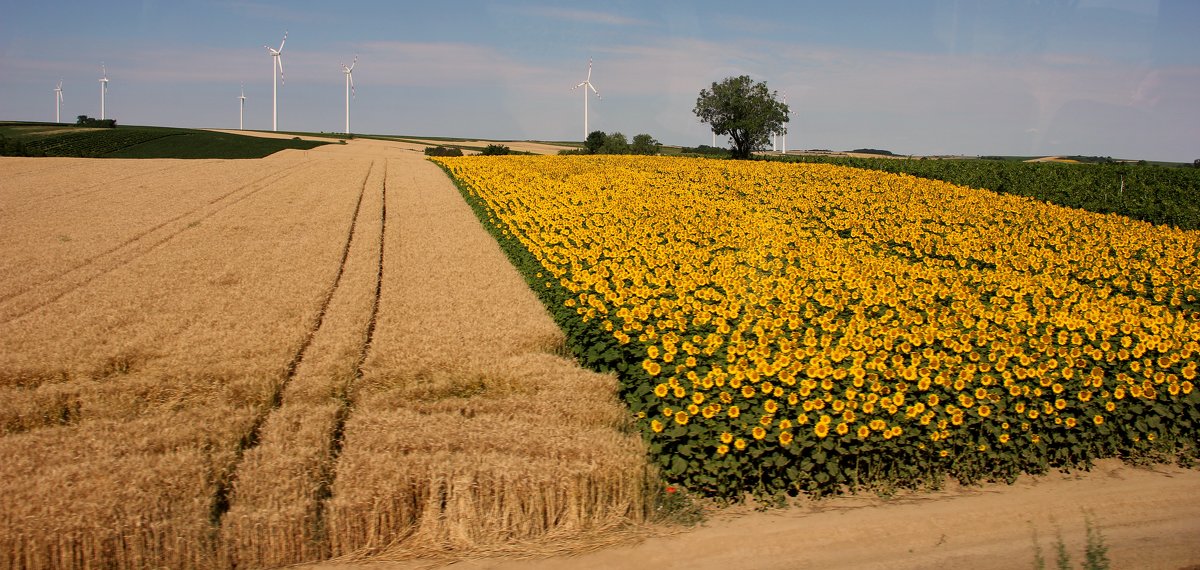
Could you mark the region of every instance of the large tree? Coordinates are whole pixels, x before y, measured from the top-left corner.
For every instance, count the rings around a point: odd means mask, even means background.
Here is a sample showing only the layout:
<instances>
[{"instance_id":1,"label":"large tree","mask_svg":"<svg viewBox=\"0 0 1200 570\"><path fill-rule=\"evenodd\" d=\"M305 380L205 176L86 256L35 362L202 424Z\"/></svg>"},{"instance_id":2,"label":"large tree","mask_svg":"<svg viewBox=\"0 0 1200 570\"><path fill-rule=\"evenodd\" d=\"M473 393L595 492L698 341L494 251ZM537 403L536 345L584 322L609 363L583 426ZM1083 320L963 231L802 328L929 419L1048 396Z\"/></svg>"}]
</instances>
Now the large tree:
<instances>
[{"instance_id":1,"label":"large tree","mask_svg":"<svg viewBox=\"0 0 1200 570\"><path fill-rule=\"evenodd\" d=\"M713 83L711 89L702 89L693 112L719 136L729 136L733 144L731 151L734 158L748 159L752 151L768 147L771 133L786 133L785 124L789 121L788 106L777 100L777 93L769 91L765 82L755 82L748 76L744 75Z\"/></svg>"}]
</instances>

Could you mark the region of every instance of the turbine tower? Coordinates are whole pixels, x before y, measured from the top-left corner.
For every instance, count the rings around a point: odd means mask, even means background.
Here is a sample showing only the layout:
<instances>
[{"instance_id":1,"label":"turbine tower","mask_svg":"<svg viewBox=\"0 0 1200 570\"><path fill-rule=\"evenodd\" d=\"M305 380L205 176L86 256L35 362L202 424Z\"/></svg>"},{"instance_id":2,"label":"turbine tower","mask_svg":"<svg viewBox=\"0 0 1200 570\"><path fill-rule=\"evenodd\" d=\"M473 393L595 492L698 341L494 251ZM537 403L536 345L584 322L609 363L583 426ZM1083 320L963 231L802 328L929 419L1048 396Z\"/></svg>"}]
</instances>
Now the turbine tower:
<instances>
[{"instance_id":1,"label":"turbine tower","mask_svg":"<svg viewBox=\"0 0 1200 570\"><path fill-rule=\"evenodd\" d=\"M266 48L273 59L273 104L272 127L273 131L277 131L277 93L278 85L284 82L281 56L287 36L286 30L278 50L269 46L263 46Z\"/></svg>"},{"instance_id":2,"label":"turbine tower","mask_svg":"<svg viewBox=\"0 0 1200 570\"><path fill-rule=\"evenodd\" d=\"M240 102L239 117L239 130L244 130L243 124L244 110L244 104L246 97L244 94L244 82L241 89L241 94L238 98Z\"/></svg>"},{"instance_id":3,"label":"turbine tower","mask_svg":"<svg viewBox=\"0 0 1200 570\"><path fill-rule=\"evenodd\" d=\"M589 57L588 72L587 77L584 82L582 82L574 87L573 90L582 87L586 87L583 92L584 98L584 140L586 140L589 133L588 128L588 114L587 110L588 104L588 89L595 93L598 99L602 99L595 87L590 83L590 79L592 68L592 61Z\"/></svg>"},{"instance_id":4,"label":"turbine tower","mask_svg":"<svg viewBox=\"0 0 1200 570\"><path fill-rule=\"evenodd\" d=\"M346 83L346 95L345 118L345 134L350 134L350 124L349 120L350 114L350 99L354 91L354 86L352 73L357 61L357 53L353 59L352 64L348 67L341 63L342 71L345 75Z\"/></svg>"},{"instance_id":5,"label":"turbine tower","mask_svg":"<svg viewBox=\"0 0 1200 570\"><path fill-rule=\"evenodd\" d=\"M107 77L105 65L102 62L102 78L99 79L101 90L101 108L100 119L105 120L105 96L108 89L108 83L109 81Z\"/></svg>"},{"instance_id":6,"label":"turbine tower","mask_svg":"<svg viewBox=\"0 0 1200 570\"><path fill-rule=\"evenodd\" d=\"M54 90L56 94L56 117L55 121L56 123L60 122L60 105L63 101L62 79L60 79L57 86Z\"/></svg>"},{"instance_id":7,"label":"turbine tower","mask_svg":"<svg viewBox=\"0 0 1200 570\"><path fill-rule=\"evenodd\" d=\"M782 154L787 154L786 137L787 128L785 126L781 135L781 146ZM785 108L787 104L787 95L786 92L783 96L783 101ZM790 115L790 111L789 109L788 115Z\"/></svg>"}]
</instances>

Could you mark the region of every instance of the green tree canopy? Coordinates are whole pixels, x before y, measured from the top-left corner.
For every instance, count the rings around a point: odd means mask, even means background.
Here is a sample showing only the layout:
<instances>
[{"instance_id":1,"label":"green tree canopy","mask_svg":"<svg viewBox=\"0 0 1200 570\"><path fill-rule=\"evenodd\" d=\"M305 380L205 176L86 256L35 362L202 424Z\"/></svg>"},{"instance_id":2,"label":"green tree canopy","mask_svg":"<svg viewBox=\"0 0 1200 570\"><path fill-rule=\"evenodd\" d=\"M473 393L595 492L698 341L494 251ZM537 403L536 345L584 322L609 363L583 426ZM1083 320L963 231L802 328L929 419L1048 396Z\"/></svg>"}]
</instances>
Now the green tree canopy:
<instances>
[{"instance_id":1,"label":"green tree canopy","mask_svg":"<svg viewBox=\"0 0 1200 570\"><path fill-rule=\"evenodd\" d=\"M597 154L606 142L607 136L603 131L597 130L589 133L585 141L584 146L588 154Z\"/></svg>"},{"instance_id":2,"label":"green tree canopy","mask_svg":"<svg viewBox=\"0 0 1200 570\"><path fill-rule=\"evenodd\" d=\"M789 111L787 105L777 100L777 93L769 91L765 82L755 82L748 76L743 75L712 83L711 89L702 89L693 111L702 122L708 124L717 135L730 137L733 144L731 151L734 158L748 159L752 151L764 148L768 145L771 133L786 133L785 125L789 120Z\"/></svg>"},{"instance_id":3,"label":"green tree canopy","mask_svg":"<svg viewBox=\"0 0 1200 570\"><path fill-rule=\"evenodd\" d=\"M629 151L629 145L626 136L620 132L614 132L607 135L603 144L599 151L600 154L627 154Z\"/></svg>"},{"instance_id":4,"label":"green tree canopy","mask_svg":"<svg viewBox=\"0 0 1200 570\"><path fill-rule=\"evenodd\" d=\"M661 148L661 144L650 135L643 133L634 136L630 146L630 153L639 155L657 155Z\"/></svg>"}]
</instances>

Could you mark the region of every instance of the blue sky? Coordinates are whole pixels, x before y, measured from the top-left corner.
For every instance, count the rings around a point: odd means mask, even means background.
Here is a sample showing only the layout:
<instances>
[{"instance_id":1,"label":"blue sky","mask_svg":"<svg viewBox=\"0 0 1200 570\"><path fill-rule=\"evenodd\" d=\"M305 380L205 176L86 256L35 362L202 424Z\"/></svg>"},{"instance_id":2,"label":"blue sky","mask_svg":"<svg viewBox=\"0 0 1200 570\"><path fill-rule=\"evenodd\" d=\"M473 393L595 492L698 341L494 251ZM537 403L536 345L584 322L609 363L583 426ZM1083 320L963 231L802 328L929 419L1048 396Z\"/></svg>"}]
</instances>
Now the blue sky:
<instances>
[{"instance_id":1,"label":"blue sky","mask_svg":"<svg viewBox=\"0 0 1200 570\"><path fill-rule=\"evenodd\" d=\"M593 82L603 98L589 102L590 128L632 135L646 131L667 144L708 144L711 132L691 113L699 90L728 76L746 74L787 95L792 111L787 147L841 150L868 147L917 154L1078 154L1191 162L1200 155L1200 2L1192 0L931 0L816 2L641 1L631 2L191 2L187 1L75 2L0 0L0 120L54 120L54 84L64 81L63 119L99 114L100 64L106 63L110 82L105 113L122 124L237 128L239 84L246 83L246 128L270 129L272 64L264 45L277 46L285 30L289 33L283 56L285 80L278 97L280 130L341 131L344 119L344 78L339 67L359 54L350 124L354 132L577 141L583 137L582 94L570 88L585 78L588 58L594 58Z\"/></svg>"}]
</instances>

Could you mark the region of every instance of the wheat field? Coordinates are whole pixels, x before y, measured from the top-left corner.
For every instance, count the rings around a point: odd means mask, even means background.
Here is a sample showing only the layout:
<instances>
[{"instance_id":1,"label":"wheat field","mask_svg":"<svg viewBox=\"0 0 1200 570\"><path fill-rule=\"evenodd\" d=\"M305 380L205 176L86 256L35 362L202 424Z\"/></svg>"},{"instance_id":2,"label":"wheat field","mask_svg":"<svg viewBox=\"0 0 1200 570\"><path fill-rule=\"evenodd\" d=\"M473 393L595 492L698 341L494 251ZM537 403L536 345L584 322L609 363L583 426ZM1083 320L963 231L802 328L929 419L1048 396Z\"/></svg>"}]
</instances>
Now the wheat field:
<instances>
[{"instance_id":1,"label":"wheat field","mask_svg":"<svg viewBox=\"0 0 1200 570\"><path fill-rule=\"evenodd\" d=\"M447 555L567 543L639 523L648 517L650 480L643 447L615 396L615 378L585 371L561 356L563 336L439 169L402 144L357 140L312 151L286 151L258 161L0 159L0 392L0 479L6 500L0 506L0 568L269 567L337 557Z\"/></svg>"}]
</instances>

